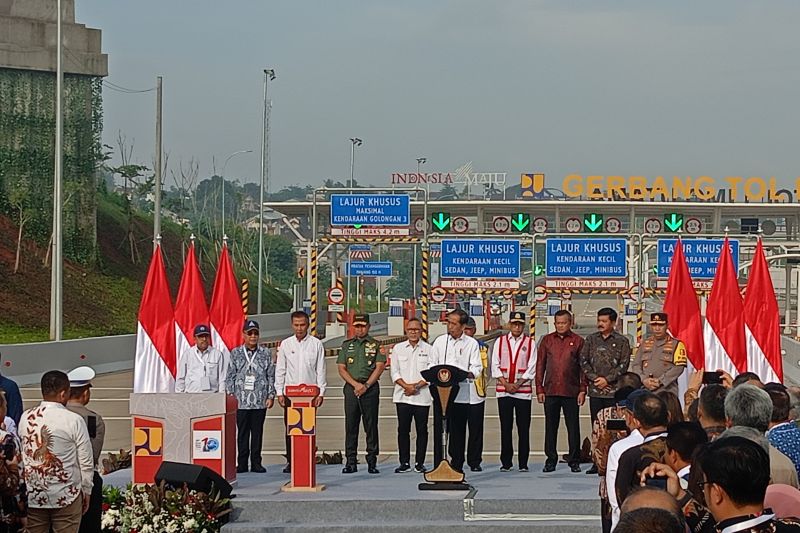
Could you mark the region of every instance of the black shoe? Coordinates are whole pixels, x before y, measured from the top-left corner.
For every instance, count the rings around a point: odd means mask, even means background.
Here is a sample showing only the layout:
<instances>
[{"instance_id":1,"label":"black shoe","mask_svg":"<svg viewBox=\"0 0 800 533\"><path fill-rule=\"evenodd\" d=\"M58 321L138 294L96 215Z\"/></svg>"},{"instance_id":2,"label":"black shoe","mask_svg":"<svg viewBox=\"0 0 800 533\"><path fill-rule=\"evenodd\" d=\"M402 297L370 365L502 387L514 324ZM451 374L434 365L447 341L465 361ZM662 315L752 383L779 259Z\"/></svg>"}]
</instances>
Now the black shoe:
<instances>
[{"instance_id":1,"label":"black shoe","mask_svg":"<svg viewBox=\"0 0 800 533\"><path fill-rule=\"evenodd\" d=\"M592 467L588 470L585 473L589 475L598 473L598 470L596 465L592 465Z\"/></svg>"},{"instance_id":2,"label":"black shoe","mask_svg":"<svg viewBox=\"0 0 800 533\"><path fill-rule=\"evenodd\" d=\"M542 471L545 473L547 473L552 472L556 470L556 466L554 464L546 463Z\"/></svg>"},{"instance_id":3,"label":"black shoe","mask_svg":"<svg viewBox=\"0 0 800 533\"><path fill-rule=\"evenodd\" d=\"M236 470L237 473L244 473L248 472L248 468L245 464L245 466L238 466Z\"/></svg>"},{"instance_id":4,"label":"black shoe","mask_svg":"<svg viewBox=\"0 0 800 533\"><path fill-rule=\"evenodd\" d=\"M411 471L411 469L410 465L406 463L407 464L402 464L397 468L396 468L394 472L397 473L406 473ZM370 467L373 468L375 467Z\"/></svg>"},{"instance_id":5,"label":"black shoe","mask_svg":"<svg viewBox=\"0 0 800 533\"><path fill-rule=\"evenodd\" d=\"M268 471L261 465L253 465L250 470L255 473L265 473Z\"/></svg>"},{"instance_id":6,"label":"black shoe","mask_svg":"<svg viewBox=\"0 0 800 533\"><path fill-rule=\"evenodd\" d=\"M575 473L579 473L582 471L580 465L578 464L574 464L570 465L571 472Z\"/></svg>"},{"instance_id":7,"label":"black shoe","mask_svg":"<svg viewBox=\"0 0 800 533\"><path fill-rule=\"evenodd\" d=\"M287 474L291 473L291 466L292 465L288 464L283 468L282 472Z\"/></svg>"},{"instance_id":8,"label":"black shoe","mask_svg":"<svg viewBox=\"0 0 800 533\"><path fill-rule=\"evenodd\" d=\"M342 471L343 474L349 474L357 472L357 465L355 464L346 464Z\"/></svg>"},{"instance_id":9,"label":"black shoe","mask_svg":"<svg viewBox=\"0 0 800 533\"><path fill-rule=\"evenodd\" d=\"M368 466L368 473L371 474L378 474L380 473L375 464L371 464L369 465Z\"/></svg>"},{"instance_id":10,"label":"black shoe","mask_svg":"<svg viewBox=\"0 0 800 533\"><path fill-rule=\"evenodd\" d=\"M479 472L483 471L482 467L479 465L475 465L477 466L471 466L470 469L473 472Z\"/></svg>"},{"instance_id":11,"label":"black shoe","mask_svg":"<svg viewBox=\"0 0 800 533\"><path fill-rule=\"evenodd\" d=\"M519 469L520 472L528 472L529 470L528 466L520 466Z\"/></svg>"},{"instance_id":12,"label":"black shoe","mask_svg":"<svg viewBox=\"0 0 800 533\"><path fill-rule=\"evenodd\" d=\"M500 471L503 472L509 472L511 471L511 467L509 466L501 466Z\"/></svg>"},{"instance_id":13,"label":"black shoe","mask_svg":"<svg viewBox=\"0 0 800 533\"><path fill-rule=\"evenodd\" d=\"M427 470L424 464L416 464L414 468L414 471L418 473L425 473L428 471Z\"/></svg>"}]
</instances>

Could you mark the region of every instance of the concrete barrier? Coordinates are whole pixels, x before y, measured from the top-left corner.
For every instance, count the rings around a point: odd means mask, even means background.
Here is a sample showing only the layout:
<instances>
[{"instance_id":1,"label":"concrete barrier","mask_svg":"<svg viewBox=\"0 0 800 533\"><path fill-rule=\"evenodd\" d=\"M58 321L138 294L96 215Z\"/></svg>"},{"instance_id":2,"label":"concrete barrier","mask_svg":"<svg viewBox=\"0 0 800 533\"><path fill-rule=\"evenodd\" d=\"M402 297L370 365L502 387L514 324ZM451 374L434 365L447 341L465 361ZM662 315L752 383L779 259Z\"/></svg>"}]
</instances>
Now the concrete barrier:
<instances>
[{"instance_id":1,"label":"concrete barrier","mask_svg":"<svg viewBox=\"0 0 800 533\"><path fill-rule=\"evenodd\" d=\"M78 366L87 365L92 366L97 373L105 373L129 370L133 369L136 344L136 335L122 335L36 343L14 344L0 344L0 353L2 357L0 364L0 372L23 385L38 383L43 373L49 370L60 370L67 371ZM290 313L270 313L249 317L259 322L263 336L271 338L282 338L291 335ZM372 331L378 333L386 330L388 313L371 313ZM323 322L318 329L323 334L325 326Z\"/></svg>"}]
</instances>

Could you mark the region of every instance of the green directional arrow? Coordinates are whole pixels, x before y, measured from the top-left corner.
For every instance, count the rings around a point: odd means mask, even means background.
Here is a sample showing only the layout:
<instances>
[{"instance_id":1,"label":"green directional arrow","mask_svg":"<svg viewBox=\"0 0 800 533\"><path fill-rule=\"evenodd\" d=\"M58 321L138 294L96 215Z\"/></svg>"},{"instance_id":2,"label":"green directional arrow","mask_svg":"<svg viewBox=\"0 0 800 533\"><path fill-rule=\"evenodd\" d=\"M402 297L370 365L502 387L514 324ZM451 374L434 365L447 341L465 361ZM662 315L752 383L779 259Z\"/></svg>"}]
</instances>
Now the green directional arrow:
<instances>
[{"instance_id":1,"label":"green directional arrow","mask_svg":"<svg viewBox=\"0 0 800 533\"><path fill-rule=\"evenodd\" d=\"M356 229L360 229L362 226L362 224L355 224L352 226Z\"/></svg>"},{"instance_id":2,"label":"green directional arrow","mask_svg":"<svg viewBox=\"0 0 800 533\"><path fill-rule=\"evenodd\" d=\"M522 213L518 213L511 217L511 222L513 226L517 232L524 232L529 227L530 223L530 215Z\"/></svg>"},{"instance_id":3,"label":"green directional arrow","mask_svg":"<svg viewBox=\"0 0 800 533\"><path fill-rule=\"evenodd\" d=\"M668 229L672 232L677 232L682 228L683 224L683 217L681 213L677 213L664 214L664 222Z\"/></svg>"},{"instance_id":4,"label":"green directional arrow","mask_svg":"<svg viewBox=\"0 0 800 533\"><path fill-rule=\"evenodd\" d=\"M541 265L537 264L536 266L535 264L535 270L534 274L537 276L543 275L545 270L543 265Z\"/></svg>"},{"instance_id":5,"label":"green directional arrow","mask_svg":"<svg viewBox=\"0 0 800 533\"><path fill-rule=\"evenodd\" d=\"M448 213L440 213L433 214L432 221L433 225L440 231L445 231L449 229L451 223L451 219Z\"/></svg>"},{"instance_id":6,"label":"green directional arrow","mask_svg":"<svg viewBox=\"0 0 800 533\"><path fill-rule=\"evenodd\" d=\"M584 215L584 224L589 232L596 232L602 227L603 223L603 215L599 215L596 213L592 213L589 215Z\"/></svg>"}]
</instances>

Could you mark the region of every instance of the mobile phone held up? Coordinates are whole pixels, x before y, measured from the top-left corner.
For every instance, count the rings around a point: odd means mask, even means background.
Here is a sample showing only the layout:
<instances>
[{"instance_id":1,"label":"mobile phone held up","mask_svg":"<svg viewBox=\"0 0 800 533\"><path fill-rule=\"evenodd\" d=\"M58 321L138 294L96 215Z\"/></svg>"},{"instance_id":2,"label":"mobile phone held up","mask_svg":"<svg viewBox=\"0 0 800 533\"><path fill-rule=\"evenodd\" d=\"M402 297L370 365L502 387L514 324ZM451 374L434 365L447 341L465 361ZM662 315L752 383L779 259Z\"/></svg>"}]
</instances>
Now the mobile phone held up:
<instances>
[{"instance_id":1,"label":"mobile phone held up","mask_svg":"<svg viewBox=\"0 0 800 533\"><path fill-rule=\"evenodd\" d=\"M606 422L606 427L608 430L619 431L627 431L628 429L625 419L608 419Z\"/></svg>"},{"instance_id":2,"label":"mobile phone held up","mask_svg":"<svg viewBox=\"0 0 800 533\"><path fill-rule=\"evenodd\" d=\"M716 370L712 372L703 372L702 383L707 385L710 384L722 384L722 374Z\"/></svg>"}]
</instances>

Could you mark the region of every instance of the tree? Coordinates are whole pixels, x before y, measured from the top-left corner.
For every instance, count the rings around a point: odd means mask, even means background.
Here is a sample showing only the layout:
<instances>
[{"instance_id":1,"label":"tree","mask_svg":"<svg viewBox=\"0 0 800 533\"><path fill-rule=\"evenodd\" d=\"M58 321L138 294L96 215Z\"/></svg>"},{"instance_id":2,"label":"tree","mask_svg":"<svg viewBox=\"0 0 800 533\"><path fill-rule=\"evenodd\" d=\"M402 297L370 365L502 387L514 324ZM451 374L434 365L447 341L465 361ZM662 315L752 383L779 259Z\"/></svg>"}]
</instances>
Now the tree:
<instances>
[{"instance_id":1,"label":"tree","mask_svg":"<svg viewBox=\"0 0 800 533\"><path fill-rule=\"evenodd\" d=\"M124 195L123 202L126 213L127 223L126 235L120 243L120 247L128 241L131 260L134 264L138 263L139 253L133 230L134 211L133 206L135 197L145 194L153 188L154 182L154 176L144 179L144 172L150 170L145 166L131 163L134 147L133 141L128 149L126 137L119 130L117 139L121 164L117 167L108 167L112 173L120 175L124 181Z\"/></svg>"},{"instance_id":2,"label":"tree","mask_svg":"<svg viewBox=\"0 0 800 533\"><path fill-rule=\"evenodd\" d=\"M22 238L25 225L31 218L33 214L31 202L31 189L29 175L21 175L19 179L9 181L10 189L8 195L9 201L13 207L17 210L18 218L18 233L14 269L13 271L15 275L19 270Z\"/></svg>"}]
</instances>

